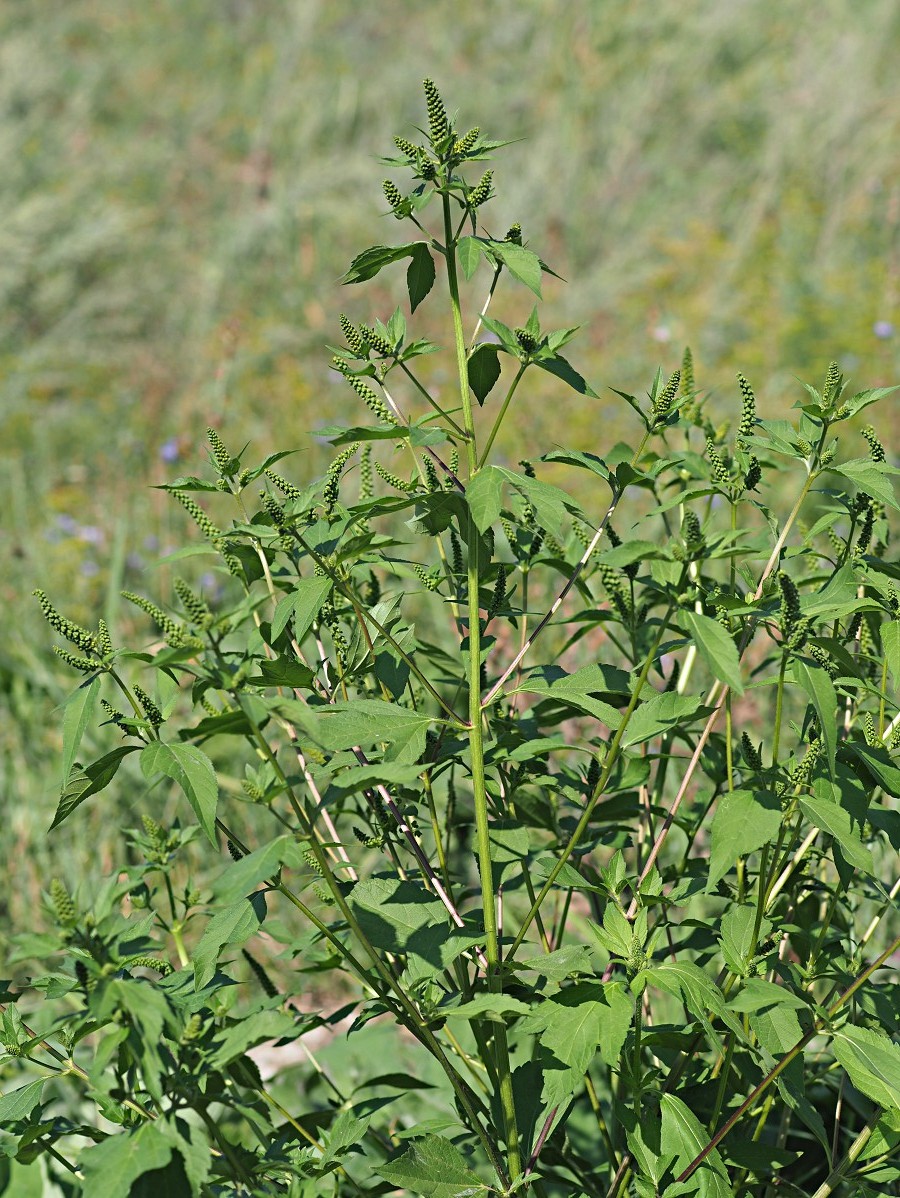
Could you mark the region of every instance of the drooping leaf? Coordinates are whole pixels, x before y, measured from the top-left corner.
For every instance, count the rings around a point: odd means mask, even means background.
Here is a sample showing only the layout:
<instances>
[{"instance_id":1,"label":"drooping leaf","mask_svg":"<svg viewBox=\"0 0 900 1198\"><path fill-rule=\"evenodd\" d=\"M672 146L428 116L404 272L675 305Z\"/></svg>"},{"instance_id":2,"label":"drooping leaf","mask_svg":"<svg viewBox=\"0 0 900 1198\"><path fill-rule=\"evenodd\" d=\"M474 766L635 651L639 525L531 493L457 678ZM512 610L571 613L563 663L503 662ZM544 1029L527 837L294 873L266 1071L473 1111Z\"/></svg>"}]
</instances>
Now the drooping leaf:
<instances>
[{"instance_id":1,"label":"drooping leaf","mask_svg":"<svg viewBox=\"0 0 900 1198\"><path fill-rule=\"evenodd\" d=\"M738 695L743 694L743 688L739 655L732 637L718 621L689 609L679 612L679 619L691 635L700 655L713 675Z\"/></svg>"},{"instance_id":2,"label":"drooping leaf","mask_svg":"<svg viewBox=\"0 0 900 1198\"><path fill-rule=\"evenodd\" d=\"M894 690L900 690L900 620L892 620L881 625L880 632L882 649L889 669Z\"/></svg>"},{"instance_id":3,"label":"drooping leaf","mask_svg":"<svg viewBox=\"0 0 900 1198\"><path fill-rule=\"evenodd\" d=\"M479 238L468 236L460 239L457 245L457 257L464 275L467 280L471 279L482 257L482 246Z\"/></svg>"},{"instance_id":4,"label":"drooping leaf","mask_svg":"<svg viewBox=\"0 0 900 1198\"><path fill-rule=\"evenodd\" d=\"M55 829L83 802L89 797L105 788L115 775L124 757L140 748L138 745L125 745L111 751L84 769L79 769L72 772L63 791L52 823L49 830Z\"/></svg>"},{"instance_id":5,"label":"drooping leaf","mask_svg":"<svg viewBox=\"0 0 900 1198\"><path fill-rule=\"evenodd\" d=\"M412 1142L403 1155L376 1168L376 1172L388 1182L406 1192L423 1195L427 1198L471 1198L487 1192L489 1188L468 1165L464 1157L450 1141L441 1136L430 1134Z\"/></svg>"},{"instance_id":6,"label":"drooping leaf","mask_svg":"<svg viewBox=\"0 0 900 1198\"><path fill-rule=\"evenodd\" d=\"M271 623L271 633L273 642L281 635L289 621L293 620L293 636L300 643L320 611L332 588L331 579L324 577L314 577L297 581L292 591L281 599L276 607Z\"/></svg>"},{"instance_id":7,"label":"drooping leaf","mask_svg":"<svg viewBox=\"0 0 900 1198\"><path fill-rule=\"evenodd\" d=\"M738 859L761 848L776 837L780 828L782 815L780 803L774 795L760 791L738 790L727 793L720 798L711 825L710 869L707 889L711 891L728 872Z\"/></svg>"},{"instance_id":8,"label":"drooping leaf","mask_svg":"<svg viewBox=\"0 0 900 1198\"><path fill-rule=\"evenodd\" d=\"M562 355L557 354L551 358L538 358L533 362L536 366L562 380L578 393L591 398L599 398L598 394Z\"/></svg>"},{"instance_id":9,"label":"drooping leaf","mask_svg":"<svg viewBox=\"0 0 900 1198\"><path fill-rule=\"evenodd\" d=\"M97 675L82 683L66 702L63 717L63 764L62 777L65 782L69 777L81 742L85 731L92 719L99 696L100 679Z\"/></svg>"},{"instance_id":10,"label":"drooping leaf","mask_svg":"<svg viewBox=\"0 0 900 1198\"><path fill-rule=\"evenodd\" d=\"M535 253L512 242L489 241L490 252L500 261L513 276L523 283L537 296L541 299L541 275L542 271L540 259Z\"/></svg>"},{"instance_id":11,"label":"drooping leaf","mask_svg":"<svg viewBox=\"0 0 900 1198\"><path fill-rule=\"evenodd\" d=\"M487 396L493 388L500 376L501 370L497 346L488 341L477 346L468 360L468 376L469 384L478 402L482 407Z\"/></svg>"},{"instance_id":12,"label":"drooping leaf","mask_svg":"<svg viewBox=\"0 0 900 1198\"><path fill-rule=\"evenodd\" d=\"M200 824L210 841L215 845L215 816L218 798L218 785L213 764L205 753L194 745L176 742L172 743L153 741L141 750L141 768L145 777L150 778L157 773L163 773L177 782L186 796Z\"/></svg>"},{"instance_id":13,"label":"drooping leaf","mask_svg":"<svg viewBox=\"0 0 900 1198\"><path fill-rule=\"evenodd\" d=\"M468 483L466 489L466 502L479 531L484 532L495 523L500 514L502 506L503 476L498 469L492 466L485 466Z\"/></svg>"},{"instance_id":14,"label":"drooping leaf","mask_svg":"<svg viewBox=\"0 0 900 1198\"><path fill-rule=\"evenodd\" d=\"M883 1031L846 1025L834 1034L834 1054L849 1076L854 1086L864 1094L886 1110L900 1111L900 1045L895 1044Z\"/></svg>"},{"instance_id":15,"label":"drooping leaf","mask_svg":"<svg viewBox=\"0 0 900 1198\"><path fill-rule=\"evenodd\" d=\"M300 724L322 748L334 751L386 742L395 744L399 741L411 746L412 759L416 760L424 749L425 732L431 721L429 716L395 704L373 699L359 699L312 707L294 700L285 699L274 703L275 708L294 722Z\"/></svg>"},{"instance_id":16,"label":"drooping leaf","mask_svg":"<svg viewBox=\"0 0 900 1198\"><path fill-rule=\"evenodd\" d=\"M433 258L426 243L421 242L415 244L407 272L407 284L412 312L414 312L433 287L436 272Z\"/></svg>"},{"instance_id":17,"label":"drooping leaf","mask_svg":"<svg viewBox=\"0 0 900 1198\"><path fill-rule=\"evenodd\" d=\"M225 945L239 946L257 931L261 923L259 910L264 910L258 899L253 904L245 898L221 908L206 927L192 955L196 991L201 990L214 976L220 952Z\"/></svg>"},{"instance_id":18,"label":"drooping leaf","mask_svg":"<svg viewBox=\"0 0 900 1198\"><path fill-rule=\"evenodd\" d=\"M703 710L702 699L696 696L680 695L673 692L660 692L640 704L633 713L623 737L622 745L626 748L643 743L658 735L697 717Z\"/></svg>"},{"instance_id":19,"label":"drooping leaf","mask_svg":"<svg viewBox=\"0 0 900 1198\"><path fill-rule=\"evenodd\" d=\"M863 491L891 507L900 508L890 478L900 473L898 469L885 462L875 462L869 459L857 459L828 467L829 471L837 473L853 482Z\"/></svg>"},{"instance_id":20,"label":"drooping leaf","mask_svg":"<svg viewBox=\"0 0 900 1198\"><path fill-rule=\"evenodd\" d=\"M50 1080L49 1075L38 1079L16 1089L12 1089L0 1096L0 1124L10 1124L20 1120L28 1119L40 1101L44 1085Z\"/></svg>"},{"instance_id":21,"label":"drooping leaf","mask_svg":"<svg viewBox=\"0 0 900 1198\"><path fill-rule=\"evenodd\" d=\"M672 1169L676 1174L688 1166L707 1145L710 1138L708 1131L685 1103L674 1094L663 1093L660 1100L662 1120L661 1148L663 1152L676 1158ZM724 1178L727 1178L727 1171L718 1151L714 1148L705 1159L707 1166Z\"/></svg>"},{"instance_id":22,"label":"drooping leaf","mask_svg":"<svg viewBox=\"0 0 900 1198\"><path fill-rule=\"evenodd\" d=\"M292 866L299 866L302 852L293 837L284 835L267 842L264 846L229 865L215 881L213 889L217 902L224 905L230 905L245 897L262 882L274 876L282 864L288 863Z\"/></svg>"},{"instance_id":23,"label":"drooping leaf","mask_svg":"<svg viewBox=\"0 0 900 1198\"><path fill-rule=\"evenodd\" d=\"M821 789L814 796L802 795L798 804L811 823L833 837L840 847L841 853L851 865L869 874L874 873L874 863L871 852L862 842L852 826L850 813L842 806L822 796Z\"/></svg>"},{"instance_id":24,"label":"drooping leaf","mask_svg":"<svg viewBox=\"0 0 900 1198\"><path fill-rule=\"evenodd\" d=\"M373 278L384 266L412 255L417 246L425 243L415 242L392 247L379 245L368 248L354 258L347 272L341 281L346 284L359 283Z\"/></svg>"},{"instance_id":25,"label":"drooping leaf","mask_svg":"<svg viewBox=\"0 0 900 1198\"><path fill-rule=\"evenodd\" d=\"M837 743L837 695L832 681L824 669L811 666L802 661L794 661L795 677L812 702L826 750L828 765L831 776L834 777L835 771Z\"/></svg>"}]
</instances>

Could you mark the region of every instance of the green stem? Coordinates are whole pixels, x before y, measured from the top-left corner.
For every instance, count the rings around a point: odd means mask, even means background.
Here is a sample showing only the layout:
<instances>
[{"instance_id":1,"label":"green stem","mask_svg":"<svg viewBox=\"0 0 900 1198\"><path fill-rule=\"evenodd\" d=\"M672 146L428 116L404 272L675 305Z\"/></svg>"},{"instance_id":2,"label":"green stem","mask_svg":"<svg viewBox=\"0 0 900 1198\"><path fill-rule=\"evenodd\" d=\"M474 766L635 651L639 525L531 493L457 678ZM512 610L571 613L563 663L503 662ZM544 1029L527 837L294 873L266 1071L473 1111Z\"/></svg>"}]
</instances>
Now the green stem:
<instances>
[{"instance_id":1,"label":"green stem","mask_svg":"<svg viewBox=\"0 0 900 1198\"><path fill-rule=\"evenodd\" d=\"M494 442L519 383L527 368L528 363L522 363L510 386L492 427L485 446L479 460L479 468L484 466Z\"/></svg>"},{"instance_id":2,"label":"green stem","mask_svg":"<svg viewBox=\"0 0 900 1198\"><path fill-rule=\"evenodd\" d=\"M496 994L502 990L501 965L492 869L487 792L484 759L484 725L488 717L482 713L480 685L481 665L481 630L479 608L479 551L481 536L470 512L467 517L467 535L468 547L467 578L469 725L468 729L483 917L485 930L488 990ZM456 247L451 224L450 197L444 193L443 208L447 278L452 314L464 428L468 437L466 447L469 480L478 472L478 460L456 265ZM519 1139L505 1025L501 1021L493 1026L500 1101L503 1118L510 1181L514 1183L521 1173Z\"/></svg>"},{"instance_id":3,"label":"green stem","mask_svg":"<svg viewBox=\"0 0 900 1198\"><path fill-rule=\"evenodd\" d=\"M657 651L675 608L674 602L663 619L645 660L628 705L608 751L602 772L593 793L561 855L556 862L524 920L514 941L507 954L507 959L514 957L544 900L587 829L594 811L604 794L605 789L616 763L621 743L630 720L639 702L639 697L656 657Z\"/></svg>"}]
</instances>

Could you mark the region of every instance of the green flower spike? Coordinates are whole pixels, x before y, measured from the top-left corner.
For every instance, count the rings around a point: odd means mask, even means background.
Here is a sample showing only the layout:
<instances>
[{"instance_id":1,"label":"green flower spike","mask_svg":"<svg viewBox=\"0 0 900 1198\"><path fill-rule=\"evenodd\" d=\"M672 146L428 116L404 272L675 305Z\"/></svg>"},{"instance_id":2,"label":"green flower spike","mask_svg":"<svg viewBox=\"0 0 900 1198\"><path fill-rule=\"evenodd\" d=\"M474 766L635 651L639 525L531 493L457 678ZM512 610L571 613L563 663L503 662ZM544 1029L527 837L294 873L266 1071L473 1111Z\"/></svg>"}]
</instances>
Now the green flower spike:
<instances>
[{"instance_id":1,"label":"green flower spike","mask_svg":"<svg viewBox=\"0 0 900 1198\"><path fill-rule=\"evenodd\" d=\"M476 208L482 205L490 199L492 195L492 179L493 171L487 170L477 184L469 194L468 200L471 207Z\"/></svg>"},{"instance_id":2,"label":"green flower spike","mask_svg":"<svg viewBox=\"0 0 900 1198\"><path fill-rule=\"evenodd\" d=\"M341 328L348 346L354 354L361 357L365 356L365 347L363 339L360 333L345 314L341 313L339 319Z\"/></svg>"},{"instance_id":3,"label":"green flower spike","mask_svg":"<svg viewBox=\"0 0 900 1198\"><path fill-rule=\"evenodd\" d=\"M206 432L216 466L221 474L227 476L231 474L231 457L224 445L216 430L211 427L207 427Z\"/></svg>"},{"instance_id":4,"label":"green flower spike","mask_svg":"<svg viewBox=\"0 0 900 1198\"><path fill-rule=\"evenodd\" d=\"M449 124L444 104L435 84L430 78L425 78L423 82L431 141L435 144L443 140L449 131Z\"/></svg>"},{"instance_id":5,"label":"green flower spike","mask_svg":"<svg viewBox=\"0 0 900 1198\"><path fill-rule=\"evenodd\" d=\"M59 879L55 878L50 883L49 892L56 914L58 923L63 927L74 927L77 917L75 905L64 884Z\"/></svg>"},{"instance_id":6,"label":"green flower spike","mask_svg":"<svg viewBox=\"0 0 900 1198\"><path fill-rule=\"evenodd\" d=\"M212 522L200 505L189 495L184 492L176 490L173 493L196 522L201 531L209 540L214 542L222 537L222 533Z\"/></svg>"},{"instance_id":7,"label":"green flower spike","mask_svg":"<svg viewBox=\"0 0 900 1198\"><path fill-rule=\"evenodd\" d=\"M289 500L298 501L302 498L302 491L275 472L268 468L265 472L266 476Z\"/></svg>"},{"instance_id":8,"label":"green flower spike","mask_svg":"<svg viewBox=\"0 0 900 1198\"><path fill-rule=\"evenodd\" d=\"M52 628L62 636L84 652L94 651L96 647L96 636L88 630L63 617L50 602L44 591L40 589L36 589L31 593L38 598L43 615Z\"/></svg>"},{"instance_id":9,"label":"green flower spike","mask_svg":"<svg viewBox=\"0 0 900 1198\"><path fill-rule=\"evenodd\" d=\"M655 400L652 411L652 419L654 424L664 420L668 415L679 389L681 378L681 370L676 370L671 376L663 389Z\"/></svg>"},{"instance_id":10,"label":"green flower spike","mask_svg":"<svg viewBox=\"0 0 900 1198\"><path fill-rule=\"evenodd\" d=\"M746 378L739 373L737 378L742 397L742 408L738 431L738 438L745 438L751 434L756 421L756 398L752 388Z\"/></svg>"},{"instance_id":11,"label":"green flower spike","mask_svg":"<svg viewBox=\"0 0 900 1198\"><path fill-rule=\"evenodd\" d=\"M706 452L711 468L711 474L713 481L722 486L727 486L730 481L729 474L711 438L707 437L706 442Z\"/></svg>"},{"instance_id":12,"label":"green flower spike","mask_svg":"<svg viewBox=\"0 0 900 1198\"><path fill-rule=\"evenodd\" d=\"M385 179L382 185L382 188L386 199L391 209L397 214L397 211L403 203L403 198L402 194L395 184L390 180Z\"/></svg>"}]
</instances>

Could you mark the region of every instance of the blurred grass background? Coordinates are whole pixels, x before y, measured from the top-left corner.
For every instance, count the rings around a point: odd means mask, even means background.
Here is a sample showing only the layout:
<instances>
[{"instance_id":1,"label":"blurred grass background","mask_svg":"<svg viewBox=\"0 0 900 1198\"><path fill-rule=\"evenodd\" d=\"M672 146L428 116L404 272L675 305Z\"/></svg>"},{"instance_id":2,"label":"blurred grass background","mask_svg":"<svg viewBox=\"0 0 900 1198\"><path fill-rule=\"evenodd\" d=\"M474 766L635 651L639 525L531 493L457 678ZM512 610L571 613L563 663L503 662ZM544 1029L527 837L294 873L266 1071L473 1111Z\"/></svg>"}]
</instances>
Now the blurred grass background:
<instances>
[{"instance_id":1,"label":"blurred grass background","mask_svg":"<svg viewBox=\"0 0 900 1198\"><path fill-rule=\"evenodd\" d=\"M297 446L287 472L300 483L322 464L306 431L351 414L352 396L330 380L325 342L337 338L337 314L386 317L402 296L402 277L343 291L337 280L360 248L404 235L383 213L380 156L424 119L420 80L431 74L465 127L478 122L489 136L521 138L495 160L498 195L487 215L496 236L521 219L527 239L570 283L548 283L542 323L586 325L570 356L605 398L591 407L550 381L524 399L511 453L538 452L559 441L597 452L633 430L628 411L605 387L643 392L659 364L672 371L689 343L719 419L736 411L735 370L742 369L755 385L765 415L788 407L800 393L795 377L818 381L834 356L860 389L900 379L898 280L900 269L900 9L893 0L782 0L493 1L490 5L334 0L41 0L6 0L0 8L0 597L6 615L0 647L0 774L7 925L40 920L39 891L54 873L89 877L115 862L119 847L110 805L139 806L140 796L113 789L45 840L59 790L59 704L75 683L49 652L52 637L29 593L39 585L73 618L94 622L103 611L120 628L119 587L160 594L152 559L177 544L178 513L151 485L180 473L202 473L204 426L214 422L233 447L251 438L254 455ZM495 311L513 324L527 316L531 297L520 288L501 298ZM896 400L879 413L882 435L897 448ZM442 341L426 303L421 322ZM437 361L432 379L439 386L449 367Z\"/></svg>"}]
</instances>

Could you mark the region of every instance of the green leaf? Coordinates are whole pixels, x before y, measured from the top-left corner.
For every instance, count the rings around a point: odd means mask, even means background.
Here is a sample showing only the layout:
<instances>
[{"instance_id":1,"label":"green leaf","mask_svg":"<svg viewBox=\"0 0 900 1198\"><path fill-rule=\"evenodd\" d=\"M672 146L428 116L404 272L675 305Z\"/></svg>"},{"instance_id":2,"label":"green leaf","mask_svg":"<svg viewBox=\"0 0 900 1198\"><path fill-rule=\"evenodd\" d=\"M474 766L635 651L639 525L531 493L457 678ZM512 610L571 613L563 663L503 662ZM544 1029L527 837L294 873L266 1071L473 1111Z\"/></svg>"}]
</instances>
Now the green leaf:
<instances>
[{"instance_id":1,"label":"green leaf","mask_svg":"<svg viewBox=\"0 0 900 1198\"><path fill-rule=\"evenodd\" d=\"M226 945L239 946L257 931L261 922L257 909L259 902L255 905L245 898L223 908L212 918L206 927L192 955L196 991L201 990L214 976L221 949Z\"/></svg>"},{"instance_id":2,"label":"green leaf","mask_svg":"<svg viewBox=\"0 0 900 1198\"><path fill-rule=\"evenodd\" d=\"M43 1088L50 1077L45 1076L16 1089L7 1092L0 1097L0 1124L8 1124L21 1120L29 1119L33 1111L40 1101Z\"/></svg>"},{"instance_id":3,"label":"green leaf","mask_svg":"<svg viewBox=\"0 0 900 1198\"><path fill-rule=\"evenodd\" d=\"M665 549L654 543L641 540L630 540L606 550L600 555L599 560L605 564L620 568L635 562L644 562L650 560L657 560L665 556Z\"/></svg>"},{"instance_id":4,"label":"green leaf","mask_svg":"<svg viewBox=\"0 0 900 1198\"><path fill-rule=\"evenodd\" d=\"M781 825L782 811L777 797L766 792L739 790L727 793L720 798L711 825L710 871L706 891L711 891L728 872L738 859L761 848L777 836Z\"/></svg>"},{"instance_id":5,"label":"green leaf","mask_svg":"<svg viewBox=\"0 0 900 1198\"><path fill-rule=\"evenodd\" d=\"M622 746L626 748L643 743L662 733L670 730L695 718L702 710L702 700L698 697L693 697L672 692L660 692L640 704L633 713L622 741Z\"/></svg>"},{"instance_id":6,"label":"green leaf","mask_svg":"<svg viewBox=\"0 0 900 1198\"><path fill-rule=\"evenodd\" d=\"M415 242L393 247L379 245L371 247L357 255L353 260L348 271L341 280L343 284L352 284L366 281L374 277L385 266L410 256L415 252L417 246L425 244L420 242Z\"/></svg>"},{"instance_id":7,"label":"green leaf","mask_svg":"<svg viewBox=\"0 0 900 1198\"><path fill-rule=\"evenodd\" d=\"M871 851L862 843L857 832L853 829L850 814L845 808L829 798L824 797L821 788L817 788L816 796L801 796L799 800L800 808L813 825L832 836L839 846L843 855L850 864L868 874L874 874L875 869Z\"/></svg>"},{"instance_id":8,"label":"green leaf","mask_svg":"<svg viewBox=\"0 0 900 1198\"><path fill-rule=\"evenodd\" d=\"M882 1032L866 1028L846 1026L834 1034L834 1055L846 1071L855 1087L883 1108L898 1111L900 1107L900 1047Z\"/></svg>"},{"instance_id":9,"label":"green leaf","mask_svg":"<svg viewBox=\"0 0 900 1198\"><path fill-rule=\"evenodd\" d=\"M679 620L686 626L701 657L715 678L722 682L738 695L743 694L743 688L739 655L733 639L717 620L691 610L684 610L679 613Z\"/></svg>"},{"instance_id":10,"label":"green leaf","mask_svg":"<svg viewBox=\"0 0 900 1198\"><path fill-rule=\"evenodd\" d=\"M592 389L580 373L578 373L562 355L558 354L551 358L539 358L534 360L535 365L565 382L578 393L591 398L599 398L598 393Z\"/></svg>"},{"instance_id":11,"label":"green leaf","mask_svg":"<svg viewBox=\"0 0 900 1198\"><path fill-rule=\"evenodd\" d=\"M880 632L882 649L889 668L893 685L895 690L900 690L900 619L881 624Z\"/></svg>"},{"instance_id":12,"label":"green leaf","mask_svg":"<svg viewBox=\"0 0 900 1198\"><path fill-rule=\"evenodd\" d=\"M554 536L562 537L567 515L572 514L587 522L579 507L567 493L559 488L503 467L492 467L497 471L531 503L535 510L538 522L550 531Z\"/></svg>"},{"instance_id":13,"label":"green leaf","mask_svg":"<svg viewBox=\"0 0 900 1198\"><path fill-rule=\"evenodd\" d=\"M612 681L616 691L623 685L627 692L628 678L620 671L610 672L609 668L595 665L584 667L573 674L561 674L550 678L531 677L511 693L531 693L590 714L612 728L616 728L621 720L621 713L607 701L591 696L598 692L609 693ZM621 697L623 702L627 699L624 693Z\"/></svg>"},{"instance_id":14,"label":"green leaf","mask_svg":"<svg viewBox=\"0 0 900 1198\"><path fill-rule=\"evenodd\" d=\"M412 254L412 259L407 271L407 284L412 312L414 312L433 287L436 273L433 259L426 243L420 242L415 244Z\"/></svg>"},{"instance_id":15,"label":"green leaf","mask_svg":"<svg viewBox=\"0 0 900 1198\"><path fill-rule=\"evenodd\" d=\"M540 1044L557 1061L568 1067L580 1080L598 1051L604 1062L611 1067L616 1064L633 1018L633 1003L621 983L579 982L544 1000L520 1025L523 1031L538 1034ZM568 1084L564 1077L554 1078L552 1069L547 1078L553 1091ZM545 1102L549 1096L545 1088Z\"/></svg>"},{"instance_id":16,"label":"green leaf","mask_svg":"<svg viewBox=\"0 0 900 1198\"><path fill-rule=\"evenodd\" d=\"M62 777L65 782L69 777L84 733L93 716L99 695L100 679L97 675L81 684L66 702L63 717L63 762Z\"/></svg>"},{"instance_id":17,"label":"green leaf","mask_svg":"<svg viewBox=\"0 0 900 1198\"><path fill-rule=\"evenodd\" d=\"M330 751L401 741L409 745L415 760L424 750L425 731L431 722L431 717L394 704L375 699L360 699L312 707L294 700L286 699L274 703L275 709L302 726L321 747Z\"/></svg>"},{"instance_id":18,"label":"green leaf","mask_svg":"<svg viewBox=\"0 0 900 1198\"><path fill-rule=\"evenodd\" d=\"M164 1168L169 1162L172 1155L172 1147L162 1130L152 1122L141 1124L136 1131L111 1135L100 1143L85 1150L80 1156L79 1163L84 1175L84 1192L94 1198L130 1198L133 1185L143 1174Z\"/></svg>"},{"instance_id":19,"label":"green leaf","mask_svg":"<svg viewBox=\"0 0 900 1198\"><path fill-rule=\"evenodd\" d=\"M276 607L271 624L271 636L273 641L278 638L292 618L294 638L300 643L318 615L332 588L332 582L329 578L315 577L296 581L293 591L280 600Z\"/></svg>"},{"instance_id":20,"label":"green leaf","mask_svg":"<svg viewBox=\"0 0 900 1198\"><path fill-rule=\"evenodd\" d=\"M487 1193L489 1187L469 1167L465 1159L456 1147L444 1137L430 1134L412 1142L403 1155L388 1163L376 1167L376 1173L393 1185L410 1193L423 1195L427 1198L472 1198L476 1195Z\"/></svg>"},{"instance_id":21,"label":"green leaf","mask_svg":"<svg viewBox=\"0 0 900 1198\"><path fill-rule=\"evenodd\" d=\"M483 406L486 398L500 377L501 371L497 346L486 342L478 345L468 359L468 376L469 384L479 404Z\"/></svg>"},{"instance_id":22,"label":"green leaf","mask_svg":"<svg viewBox=\"0 0 900 1198\"><path fill-rule=\"evenodd\" d=\"M749 1018L750 1025L762 1047L776 1059L788 1053L800 1040L803 1034L796 1010L786 1006L773 1006L763 1011L750 1013Z\"/></svg>"},{"instance_id":23,"label":"green leaf","mask_svg":"<svg viewBox=\"0 0 900 1198\"><path fill-rule=\"evenodd\" d=\"M745 974L756 951L757 939L763 939L769 929L764 930L761 925L759 938L755 933L756 908L748 904L735 904L728 909L721 918L720 929L720 937L726 962L738 976Z\"/></svg>"},{"instance_id":24,"label":"green leaf","mask_svg":"<svg viewBox=\"0 0 900 1198\"><path fill-rule=\"evenodd\" d=\"M710 1135L687 1105L674 1094L662 1093L660 1100L662 1123L661 1146L663 1154L669 1154L676 1159L671 1171L677 1174L687 1167L708 1144ZM722 1177L727 1179L727 1171L719 1153L714 1149L705 1159L708 1166Z\"/></svg>"},{"instance_id":25,"label":"green leaf","mask_svg":"<svg viewBox=\"0 0 900 1198\"><path fill-rule=\"evenodd\" d=\"M707 1012L711 1012L738 1035L742 1035L741 1025L728 1010L722 992L703 970L691 962L668 960L659 965L645 969L645 977L659 988L680 997L690 1012L702 1020L706 1020Z\"/></svg>"},{"instance_id":26,"label":"green leaf","mask_svg":"<svg viewBox=\"0 0 900 1198\"><path fill-rule=\"evenodd\" d=\"M846 405L849 409L848 416L853 416L866 407L878 401L897 390L897 386L864 390L846 401Z\"/></svg>"},{"instance_id":27,"label":"green leaf","mask_svg":"<svg viewBox=\"0 0 900 1198\"><path fill-rule=\"evenodd\" d=\"M200 824L212 844L216 845L215 826L215 816L218 798L218 786L213 764L204 752L195 746L181 743L166 743L155 741L146 745L141 752L141 768L144 775L148 779L157 773L162 773L176 781L185 794Z\"/></svg>"},{"instance_id":28,"label":"green leaf","mask_svg":"<svg viewBox=\"0 0 900 1198\"><path fill-rule=\"evenodd\" d=\"M84 769L76 770L69 775L68 781L61 795L57 810L49 830L55 829L83 802L92 795L104 789L115 775L122 761L129 753L137 751L141 746L135 745L125 745L111 751Z\"/></svg>"},{"instance_id":29,"label":"green leaf","mask_svg":"<svg viewBox=\"0 0 900 1198\"><path fill-rule=\"evenodd\" d=\"M526 1002L508 995L487 993L479 995L473 999L456 1007L438 1008L436 1015L446 1018L461 1018L470 1019L478 1017L493 1018L501 1022L504 1014L529 1014L530 1008Z\"/></svg>"},{"instance_id":30,"label":"green leaf","mask_svg":"<svg viewBox=\"0 0 900 1198\"><path fill-rule=\"evenodd\" d=\"M477 528L482 533L492 526L499 516L502 508L502 494L504 478L499 469L493 466L485 466L468 483L466 489L466 501Z\"/></svg>"},{"instance_id":31,"label":"green leaf","mask_svg":"<svg viewBox=\"0 0 900 1198\"><path fill-rule=\"evenodd\" d=\"M837 742L837 695L833 684L827 672L821 668L810 666L806 662L797 660L793 665L796 680L810 698L818 719L819 726L826 749L829 771L833 778L835 773Z\"/></svg>"},{"instance_id":32,"label":"green leaf","mask_svg":"<svg viewBox=\"0 0 900 1198\"><path fill-rule=\"evenodd\" d=\"M861 489L875 498L896 509L900 509L900 504L897 500L889 476L900 474L900 470L891 466L886 462L875 462L868 459L857 459L828 467L829 472L837 473L853 482Z\"/></svg>"},{"instance_id":33,"label":"green leaf","mask_svg":"<svg viewBox=\"0 0 900 1198\"><path fill-rule=\"evenodd\" d=\"M344 1109L338 1114L331 1127L323 1155L318 1165L323 1169L337 1160L339 1156L345 1155L345 1150L351 1147L360 1145L368 1129L370 1117L357 1117L352 1110Z\"/></svg>"},{"instance_id":34,"label":"green leaf","mask_svg":"<svg viewBox=\"0 0 900 1198\"><path fill-rule=\"evenodd\" d=\"M539 257L530 250L511 242L490 241L488 245L493 255L500 261L514 277L523 283L537 296L541 299L541 263Z\"/></svg>"},{"instance_id":35,"label":"green leaf","mask_svg":"<svg viewBox=\"0 0 900 1198\"><path fill-rule=\"evenodd\" d=\"M549 451L541 457L541 461L552 462L557 462L586 469L599 476L609 483L611 477L609 469L604 461L593 453L567 449Z\"/></svg>"},{"instance_id":36,"label":"green leaf","mask_svg":"<svg viewBox=\"0 0 900 1198\"><path fill-rule=\"evenodd\" d=\"M271 879L285 861L298 866L301 859L300 849L292 836L283 835L269 842L261 848L247 855L227 867L214 883L213 892L219 904L232 904L245 897L262 882Z\"/></svg>"},{"instance_id":37,"label":"green leaf","mask_svg":"<svg viewBox=\"0 0 900 1198\"><path fill-rule=\"evenodd\" d=\"M258 664L259 674L247 679L247 684L269 688L311 689L315 675L310 668L290 656L283 654L274 659L261 659Z\"/></svg>"},{"instance_id":38,"label":"green leaf","mask_svg":"<svg viewBox=\"0 0 900 1198\"><path fill-rule=\"evenodd\" d=\"M460 239L457 245L457 257L464 275L467 280L471 279L482 257L482 246L480 240L475 237L468 236Z\"/></svg>"},{"instance_id":39,"label":"green leaf","mask_svg":"<svg viewBox=\"0 0 900 1198\"><path fill-rule=\"evenodd\" d=\"M302 1034L303 1024L298 1021L297 1012L269 1009L248 1014L219 1033L213 1042L213 1050L206 1059L210 1066L223 1067L252 1048L264 1042L289 1037L293 1039Z\"/></svg>"}]
</instances>

